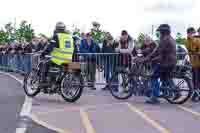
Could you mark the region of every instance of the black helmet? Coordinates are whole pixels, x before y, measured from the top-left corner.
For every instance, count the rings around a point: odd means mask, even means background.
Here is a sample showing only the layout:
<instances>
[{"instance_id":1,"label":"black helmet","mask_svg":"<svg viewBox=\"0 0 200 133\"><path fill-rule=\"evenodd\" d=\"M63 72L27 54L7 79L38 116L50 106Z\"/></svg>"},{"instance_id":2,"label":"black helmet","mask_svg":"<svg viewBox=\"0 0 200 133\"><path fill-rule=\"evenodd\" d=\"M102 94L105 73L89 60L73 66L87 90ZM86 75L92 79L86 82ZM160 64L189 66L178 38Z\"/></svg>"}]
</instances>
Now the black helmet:
<instances>
[{"instance_id":1,"label":"black helmet","mask_svg":"<svg viewBox=\"0 0 200 133\"><path fill-rule=\"evenodd\" d=\"M171 31L171 29L169 25L167 24L162 24L158 27L157 31L162 32L166 32L170 33Z\"/></svg>"},{"instance_id":2,"label":"black helmet","mask_svg":"<svg viewBox=\"0 0 200 133\"><path fill-rule=\"evenodd\" d=\"M55 29L58 30L65 30L66 27L64 23L62 22L57 22L56 25Z\"/></svg>"}]
</instances>

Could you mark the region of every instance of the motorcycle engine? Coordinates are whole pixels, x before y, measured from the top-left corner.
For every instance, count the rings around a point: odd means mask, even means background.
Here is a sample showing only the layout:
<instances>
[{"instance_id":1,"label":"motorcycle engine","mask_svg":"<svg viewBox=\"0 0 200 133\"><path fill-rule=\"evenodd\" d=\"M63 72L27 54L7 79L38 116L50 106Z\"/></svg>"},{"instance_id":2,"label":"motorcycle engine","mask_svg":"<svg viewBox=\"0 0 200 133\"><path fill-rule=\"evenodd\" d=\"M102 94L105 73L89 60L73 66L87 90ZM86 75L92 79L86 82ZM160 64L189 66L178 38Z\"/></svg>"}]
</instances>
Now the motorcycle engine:
<instances>
[{"instance_id":1,"label":"motorcycle engine","mask_svg":"<svg viewBox=\"0 0 200 133\"><path fill-rule=\"evenodd\" d=\"M52 82L56 81L57 77L58 77L60 72L60 68L56 67L50 67L50 69L49 69L47 78L48 82Z\"/></svg>"}]
</instances>

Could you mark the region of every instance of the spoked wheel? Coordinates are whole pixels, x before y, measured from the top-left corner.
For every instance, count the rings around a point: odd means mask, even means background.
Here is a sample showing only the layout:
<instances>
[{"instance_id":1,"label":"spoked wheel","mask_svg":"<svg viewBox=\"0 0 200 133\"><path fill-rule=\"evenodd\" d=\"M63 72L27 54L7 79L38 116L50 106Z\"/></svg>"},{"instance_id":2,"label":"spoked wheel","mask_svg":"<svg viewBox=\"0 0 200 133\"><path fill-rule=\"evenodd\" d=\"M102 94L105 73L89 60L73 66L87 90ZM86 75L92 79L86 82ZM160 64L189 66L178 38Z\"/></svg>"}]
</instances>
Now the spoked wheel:
<instances>
[{"instance_id":1,"label":"spoked wheel","mask_svg":"<svg viewBox=\"0 0 200 133\"><path fill-rule=\"evenodd\" d=\"M80 75L76 75L72 73L71 74L67 74L63 79L61 85L61 95L66 102L70 102L71 103L76 101L81 97L83 90L82 82L81 77Z\"/></svg>"},{"instance_id":2,"label":"spoked wheel","mask_svg":"<svg viewBox=\"0 0 200 133\"><path fill-rule=\"evenodd\" d=\"M128 73L124 72L118 72L114 73L109 83L109 89L112 95L113 96L117 99L124 100L130 98L133 94L133 90L131 86L132 85L128 77Z\"/></svg>"},{"instance_id":3,"label":"spoked wheel","mask_svg":"<svg viewBox=\"0 0 200 133\"><path fill-rule=\"evenodd\" d=\"M174 104L182 104L186 102L191 96L193 92L192 87L192 81L190 79L186 78L175 78L172 80L173 84L172 87L170 87L168 95L164 97L169 103Z\"/></svg>"},{"instance_id":4,"label":"spoked wheel","mask_svg":"<svg viewBox=\"0 0 200 133\"><path fill-rule=\"evenodd\" d=\"M31 72L26 75L24 79L24 83L23 87L25 92L27 96L31 97L35 97L40 91L39 87L38 89L39 83L39 78L37 74L37 70L33 69Z\"/></svg>"}]
</instances>

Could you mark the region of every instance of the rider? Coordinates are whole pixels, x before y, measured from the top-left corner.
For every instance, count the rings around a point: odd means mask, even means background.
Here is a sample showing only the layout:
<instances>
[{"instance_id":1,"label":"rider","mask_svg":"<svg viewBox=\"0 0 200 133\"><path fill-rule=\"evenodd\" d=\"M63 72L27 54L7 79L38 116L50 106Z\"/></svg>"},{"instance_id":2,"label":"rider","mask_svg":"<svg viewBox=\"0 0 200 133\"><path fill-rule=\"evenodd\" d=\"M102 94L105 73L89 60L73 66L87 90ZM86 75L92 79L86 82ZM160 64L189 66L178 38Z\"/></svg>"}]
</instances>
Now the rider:
<instances>
[{"instance_id":1,"label":"rider","mask_svg":"<svg viewBox=\"0 0 200 133\"><path fill-rule=\"evenodd\" d=\"M49 67L53 65L57 65L59 66L63 64L63 63L67 64L71 62L72 60L73 53L74 49L73 39L71 35L70 34L66 32L66 27L64 23L62 22L57 22L56 25L53 37L51 40L49 45L47 45L43 52L42 51L41 57L43 57L46 55L50 54L52 58L51 59L49 62L43 64L42 73L42 80L41 82L45 84L46 82L46 77Z\"/></svg>"},{"instance_id":2,"label":"rider","mask_svg":"<svg viewBox=\"0 0 200 133\"><path fill-rule=\"evenodd\" d=\"M170 34L171 34L171 30L169 25L167 24L161 24L157 30L160 34L160 39L158 47L149 55L142 61L151 60L155 63L159 64L156 70L154 68L155 72L152 78L152 82L150 83L154 83L156 84L152 84L153 92L153 96L147 101L145 102L152 104L160 103L159 102L158 97L160 92L160 88L158 83L157 81L159 77L161 81L165 81L169 79L170 77L170 72L172 72L175 67L176 63L176 43L175 41Z\"/></svg>"}]
</instances>

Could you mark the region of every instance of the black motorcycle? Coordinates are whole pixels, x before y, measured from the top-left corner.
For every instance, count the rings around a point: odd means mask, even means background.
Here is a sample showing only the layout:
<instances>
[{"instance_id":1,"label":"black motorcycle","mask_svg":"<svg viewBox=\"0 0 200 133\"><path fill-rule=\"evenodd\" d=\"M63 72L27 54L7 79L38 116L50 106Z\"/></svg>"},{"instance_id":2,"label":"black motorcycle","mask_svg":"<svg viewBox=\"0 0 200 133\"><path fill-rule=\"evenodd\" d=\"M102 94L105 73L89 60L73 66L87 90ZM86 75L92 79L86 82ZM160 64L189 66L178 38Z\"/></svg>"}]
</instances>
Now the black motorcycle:
<instances>
[{"instance_id":1,"label":"black motorcycle","mask_svg":"<svg viewBox=\"0 0 200 133\"><path fill-rule=\"evenodd\" d=\"M50 60L52 58L49 56L45 56L45 60L41 60L38 64L36 68L32 68L32 71L25 76L24 81L24 90L27 96L32 97L34 97L41 92L45 93L46 94L57 94L61 95L64 100L68 102L74 102L78 100L81 96L83 91L83 79L81 75L80 64L78 63L63 64L60 66L51 66L48 71L48 73L46 79L46 83L45 85L41 85L41 71L42 65Z\"/></svg>"}]
</instances>

